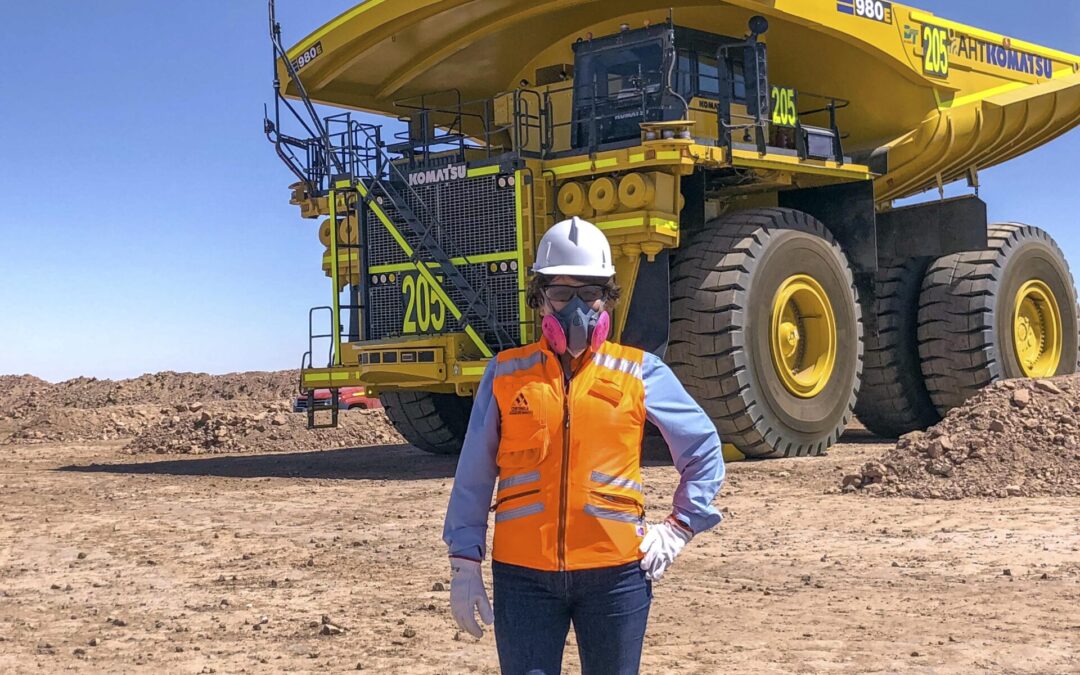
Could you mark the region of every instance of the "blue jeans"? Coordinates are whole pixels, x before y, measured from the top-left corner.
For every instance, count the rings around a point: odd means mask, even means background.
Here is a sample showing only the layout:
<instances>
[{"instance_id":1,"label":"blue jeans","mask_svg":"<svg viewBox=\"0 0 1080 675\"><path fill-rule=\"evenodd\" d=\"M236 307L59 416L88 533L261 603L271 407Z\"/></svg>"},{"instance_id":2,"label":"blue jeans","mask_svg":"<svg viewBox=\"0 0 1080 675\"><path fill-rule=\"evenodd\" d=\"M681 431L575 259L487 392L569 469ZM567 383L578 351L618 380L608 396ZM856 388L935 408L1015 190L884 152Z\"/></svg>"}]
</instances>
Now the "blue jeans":
<instances>
[{"instance_id":1,"label":"blue jeans","mask_svg":"<svg viewBox=\"0 0 1080 675\"><path fill-rule=\"evenodd\" d=\"M562 656L570 624L574 625L583 674L588 675L622 675L638 673L647 620L652 598L652 586L637 562L619 566L566 572L543 571L492 561L496 644L503 675L556 675L561 672Z\"/></svg>"}]
</instances>

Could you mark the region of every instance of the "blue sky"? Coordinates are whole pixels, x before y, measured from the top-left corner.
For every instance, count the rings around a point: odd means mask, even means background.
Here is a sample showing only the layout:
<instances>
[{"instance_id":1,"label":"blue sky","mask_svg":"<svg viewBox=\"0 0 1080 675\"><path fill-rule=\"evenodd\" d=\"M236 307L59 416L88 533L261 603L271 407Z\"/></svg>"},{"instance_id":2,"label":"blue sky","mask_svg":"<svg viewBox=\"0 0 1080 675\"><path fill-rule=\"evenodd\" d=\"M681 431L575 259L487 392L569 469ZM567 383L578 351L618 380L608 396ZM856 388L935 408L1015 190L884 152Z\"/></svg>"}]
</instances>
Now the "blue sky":
<instances>
[{"instance_id":1,"label":"blue sky","mask_svg":"<svg viewBox=\"0 0 1080 675\"><path fill-rule=\"evenodd\" d=\"M5 273L0 289L0 373L31 373L53 381L81 375L118 378L161 370L220 372L295 368L306 345L308 307L327 303L329 284L322 275L314 221L302 220L287 200L291 177L262 135L262 105L270 100L270 61L264 0L189 0L182 3L151 0L5 2L0 12L0 40L6 55L0 102L0 261ZM982 193L993 220L1019 220L1046 227L1064 247L1075 270L1080 267L1080 196L1074 159L1080 155L1080 132L1075 131L1023 157L982 174ZM1080 4L1061 0L923 0L914 4L946 17L1075 53L1080 51ZM355 3L350 0L278 0L278 14L289 45Z\"/></svg>"}]
</instances>

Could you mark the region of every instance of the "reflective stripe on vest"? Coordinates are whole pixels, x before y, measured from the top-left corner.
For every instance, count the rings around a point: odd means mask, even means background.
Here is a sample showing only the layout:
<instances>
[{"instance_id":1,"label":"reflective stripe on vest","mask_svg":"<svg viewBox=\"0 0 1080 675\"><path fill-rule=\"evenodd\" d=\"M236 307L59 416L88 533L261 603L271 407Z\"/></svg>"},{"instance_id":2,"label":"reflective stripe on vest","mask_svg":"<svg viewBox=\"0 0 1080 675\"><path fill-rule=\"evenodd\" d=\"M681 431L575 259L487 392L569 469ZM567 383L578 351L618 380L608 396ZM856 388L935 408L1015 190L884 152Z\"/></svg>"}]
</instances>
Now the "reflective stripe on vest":
<instances>
[{"instance_id":1,"label":"reflective stripe on vest","mask_svg":"<svg viewBox=\"0 0 1080 675\"><path fill-rule=\"evenodd\" d=\"M612 485L629 488L638 492L643 492L641 484L635 481L602 473L598 471L593 471L590 475L590 479L595 482L605 485Z\"/></svg>"},{"instance_id":2,"label":"reflective stripe on vest","mask_svg":"<svg viewBox=\"0 0 1080 675\"><path fill-rule=\"evenodd\" d=\"M645 419L642 351L608 342L573 376L567 392L558 358L542 342L498 353L493 388L500 415L500 440L497 457L499 479L492 558L501 562L545 570L572 570L618 565L640 559L638 548L643 531L643 504L640 467L640 451Z\"/></svg>"},{"instance_id":3,"label":"reflective stripe on vest","mask_svg":"<svg viewBox=\"0 0 1080 675\"><path fill-rule=\"evenodd\" d=\"M545 506L541 503L533 503L526 505L504 510L496 513L495 520L496 524L507 520L511 520L542 512Z\"/></svg>"},{"instance_id":4,"label":"reflective stripe on vest","mask_svg":"<svg viewBox=\"0 0 1080 675\"><path fill-rule=\"evenodd\" d=\"M632 523L640 523L644 520L636 514L603 507L599 507L587 504L584 509L585 513L600 518Z\"/></svg>"},{"instance_id":5,"label":"reflective stripe on vest","mask_svg":"<svg viewBox=\"0 0 1080 675\"><path fill-rule=\"evenodd\" d=\"M532 471L507 477L500 479L498 485L498 492L514 487L536 482L540 481L540 473L537 471Z\"/></svg>"}]
</instances>

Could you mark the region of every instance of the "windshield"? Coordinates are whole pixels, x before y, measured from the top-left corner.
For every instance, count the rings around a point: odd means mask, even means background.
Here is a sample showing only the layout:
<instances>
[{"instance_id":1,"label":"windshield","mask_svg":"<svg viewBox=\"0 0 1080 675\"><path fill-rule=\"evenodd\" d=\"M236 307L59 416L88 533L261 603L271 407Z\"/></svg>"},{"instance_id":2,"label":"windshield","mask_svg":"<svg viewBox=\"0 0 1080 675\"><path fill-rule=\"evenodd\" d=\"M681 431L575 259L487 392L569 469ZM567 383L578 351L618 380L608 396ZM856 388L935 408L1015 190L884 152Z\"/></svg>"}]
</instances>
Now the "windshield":
<instances>
[{"instance_id":1,"label":"windshield","mask_svg":"<svg viewBox=\"0 0 1080 675\"><path fill-rule=\"evenodd\" d=\"M688 98L699 96L715 100L719 98L720 76L717 57L714 53L696 52L680 48L675 75L673 80L679 93ZM745 78L741 59L731 59L731 89L729 93L737 103L745 101L746 93Z\"/></svg>"},{"instance_id":2,"label":"windshield","mask_svg":"<svg viewBox=\"0 0 1080 675\"><path fill-rule=\"evenodd\" d=\"M658 90L662 82L663 50L659 40L631 45L621 45L582 56L578 80L580 100L590 98L594 90L598 98L614 98L638 96L644 91L653 92Z\"/></svg>"}]
</instances>

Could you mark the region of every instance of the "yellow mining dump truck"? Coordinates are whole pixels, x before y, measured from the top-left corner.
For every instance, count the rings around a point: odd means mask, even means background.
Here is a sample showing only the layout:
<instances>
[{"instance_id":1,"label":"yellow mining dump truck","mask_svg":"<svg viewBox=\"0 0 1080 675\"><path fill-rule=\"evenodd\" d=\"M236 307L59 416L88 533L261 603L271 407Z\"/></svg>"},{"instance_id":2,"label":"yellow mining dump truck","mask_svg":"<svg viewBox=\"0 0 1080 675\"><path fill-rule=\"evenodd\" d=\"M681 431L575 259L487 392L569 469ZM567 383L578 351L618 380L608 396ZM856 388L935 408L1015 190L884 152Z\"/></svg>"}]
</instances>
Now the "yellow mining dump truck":
<instances>
[{"instance_id":1,"label":"yellow mining dump truck","mask_svg":"<svg viewBox=\"0 0 1080 675\"><path fill-rule=\"evenodd\" d=\"M523 296L535 243L548 226L575 214L597 223L612 243L625 300L615 316L615 338L662 355L713 419L734 457L817 455L834 443L855 414L872 430L890 436L926 427L993 379L1071 373L1077 368L1077 296L1065 258L1047 233L1025 224L990 224L977 193L979 172L1047 142L1080 123L1080 57L964 25L885 0L623 0L368 0L334 19L286 51L273 18L277 100L266 133L296 175L291 202L318 224L331 303L311 313L312 336L331 344L327 352L310 345L301 369L304 389L358 385L381 397L389 417L407 439L431 453L459 450L475 387L493 353L536 339L538 322ZM974 195L895 209L894 201L963 179ZM319 119L313 103L385 115L385 128L358 121L350 111ZM290 111L306 122L304 137L286 135L280 119Z\"/></svg>"}]
</instances>

